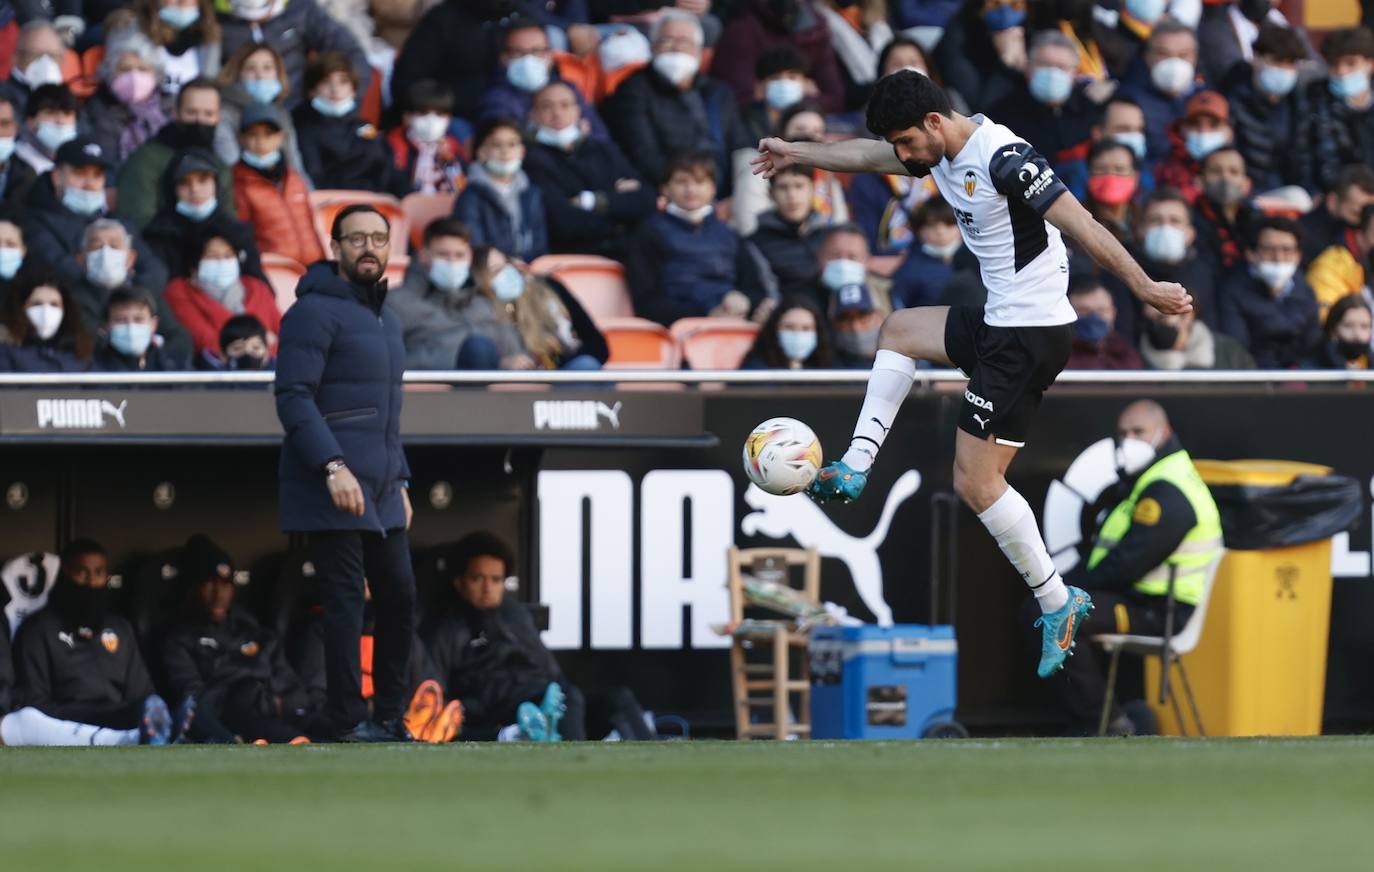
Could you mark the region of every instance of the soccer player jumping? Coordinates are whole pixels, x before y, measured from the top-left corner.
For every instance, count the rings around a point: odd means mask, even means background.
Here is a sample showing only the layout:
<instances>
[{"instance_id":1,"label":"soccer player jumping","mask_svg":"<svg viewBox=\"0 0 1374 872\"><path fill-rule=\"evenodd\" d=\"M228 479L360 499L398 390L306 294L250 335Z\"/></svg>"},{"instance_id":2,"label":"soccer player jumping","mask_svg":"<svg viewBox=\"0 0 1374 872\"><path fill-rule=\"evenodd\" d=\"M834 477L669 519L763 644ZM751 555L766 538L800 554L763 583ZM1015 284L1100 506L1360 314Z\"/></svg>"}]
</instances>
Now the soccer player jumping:
<instances>
[{"instance_id":1,"label":"soccer player jumping","mask_svg":"<svg viewBox=\"0 0 1374 872\"><path fill-rule=\"evenodd\" d=\"M1093 605L1085 590L1066 586L1054 567L1028 502L1005 480L1006 469L1026 438L1032 416L1069 357L1075 313L1067 299L1068 262L1060 231L1075 239L1098 263L1119 276L1142 301L1168 314L1191 311L1191 297L1180 284L1153 282L1114 237L1068 191L1045 159L1013 132L981 115L969 117L953 112L947 95L925 75L901 70L878 81L867 112L866 127L883 141L859 139L829 144L762 139L753 169L767 178L792 163L834 171L932 176L942 196L954 209L965 246L978 258L987 296L986 308L931 306L896 311L885 320L864 403L849 448L841 459L823 468L809 491L815 499L852 501L860 496L876 456L914 380L916 358L959 368L969 376L956 439L953 488L974 512L1030 587L1041 609L1042 647L1039 675L1046 678L1060 668L1074 646L1074 634Z\"/></svg>"}]
</instances>

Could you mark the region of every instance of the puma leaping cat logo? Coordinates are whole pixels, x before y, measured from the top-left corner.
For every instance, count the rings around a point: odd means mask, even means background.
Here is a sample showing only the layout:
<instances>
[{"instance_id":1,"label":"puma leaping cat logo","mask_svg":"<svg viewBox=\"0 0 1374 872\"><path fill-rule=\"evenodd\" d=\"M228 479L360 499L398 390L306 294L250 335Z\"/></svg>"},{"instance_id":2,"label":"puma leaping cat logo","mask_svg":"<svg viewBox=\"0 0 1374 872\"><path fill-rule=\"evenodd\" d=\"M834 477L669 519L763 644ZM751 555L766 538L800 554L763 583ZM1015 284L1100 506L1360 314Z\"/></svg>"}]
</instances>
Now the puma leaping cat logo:
<instances>
[{"instance_id":1,"label":"puma leaping cat logo","mask_svg":"<svg viewBox=\"0 0 1374 872\"><path fill-rule=\"evenodd\" d=\"M859 596L881 625L891 625L894 619L883 595L883 570L876 551L887 536L897 508L919 490L921 479L919 471L909 470L896 481L887 497L877 525L866 537L858 538L840 530L812 500L796 496L782 497L770 495L751 484L745 494L745 501L753 511L741 519L741 531L748 536L760 535L778 539L792 537L803 547L815 547L823 557L837 558L846 564Z\"/></svg>"},{"instance_id":2,"label":"puma leaping cat logo","mask_svg":"<svg viewBox=\"0 0 1374 872\"><path fill-rule=\"evenodd\" d=\"M105 400L101 400L101 411L103 415L107 415L115 419L121 429L124 429L126 425L124 415L128 405L128 400L121 401L118 407Z\"/></svg>"},{"instance_id":3,"label":"puma leaping cat logo","mask_svg":"<svg viewBox=\"0 0 1374 872\"><path fill-rule=\"evenodd\" d=\"M982 430L985 431L987 425L990 421L990 419L985 419L977 414L972 415L974 421L979 423Z\"/></svg>"}]
</instances>

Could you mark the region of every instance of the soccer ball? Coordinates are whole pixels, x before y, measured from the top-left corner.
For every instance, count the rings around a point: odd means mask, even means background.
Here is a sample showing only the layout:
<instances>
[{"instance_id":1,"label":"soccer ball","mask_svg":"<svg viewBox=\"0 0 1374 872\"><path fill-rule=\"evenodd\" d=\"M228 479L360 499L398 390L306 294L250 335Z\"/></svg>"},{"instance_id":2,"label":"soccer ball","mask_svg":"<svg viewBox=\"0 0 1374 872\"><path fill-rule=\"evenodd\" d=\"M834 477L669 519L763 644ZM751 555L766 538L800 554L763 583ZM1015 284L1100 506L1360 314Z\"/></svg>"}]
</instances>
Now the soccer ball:
<instances>
[{"instance_id":1,"label":"soccer ball","mask_svg":"<svg viewBox=\"0 0 1374 872\"><path fill-rule=\"evenodd\" d=\"M743 463L746 474L752 482L767 493L782 496L799 493L807 488L814 480L823 462L820 442L809 426L793 418L780 417L767 420L756 427L747 438L743 450Z\"/></svg>"}]
</instances>

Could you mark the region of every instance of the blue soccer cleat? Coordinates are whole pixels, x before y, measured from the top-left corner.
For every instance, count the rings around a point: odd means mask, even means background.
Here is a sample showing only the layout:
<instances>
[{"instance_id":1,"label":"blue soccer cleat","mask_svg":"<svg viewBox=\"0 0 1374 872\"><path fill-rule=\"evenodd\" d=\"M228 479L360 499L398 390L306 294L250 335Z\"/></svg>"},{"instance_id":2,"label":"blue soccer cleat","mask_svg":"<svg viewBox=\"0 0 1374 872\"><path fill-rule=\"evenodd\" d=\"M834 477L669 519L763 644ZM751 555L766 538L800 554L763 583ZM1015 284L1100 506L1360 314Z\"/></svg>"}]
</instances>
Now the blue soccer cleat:
<instances>
[{"instance_id":1,"label":"blue soccer cleat","mask_svg":"<svg viewBox=\"0 0 1374 872\"><path fill-rule=\"evenodd\" d=\"M1074 638L1077 631L1094 607L1088 592L1070 585L1067 589L1068 601L1061 609L1041 616L1033 625L1042 628L1042 654L1038 669L1039 678L1047 678L1062 668L1064 662L1072 653L1075 643Z\"/></svg>"},{"instance_id":2,"label":"blue soccer cleat","mask_svg":"<svg viewBox=\"0 0 1374 872\"><path fill-rule=\"evenodd\" d=\"M566 710L566 695L558 682L551 682L548 686L540 708L548 724L548 741L555 742L562 740L558 730L558 725Z\"/></svg>"},{"instance_id":3,"label":"blue soccer cleat","mask_svg":"<svg viewBox=\"0 0 1374 872\"><path fill-rule=\"evenodd\" d=\"M155 694L145 698L139 732L140 744L159 746L167 745L171 737L173 724L171 712L163 699Z\"/></svg>"},{"instance_id":4,"label":"blue soccer cleat","mask_svg":"<svg viewBox=\"0 0 1374 872\"><path fill-rule=\"evenodd\" d=\"M819 470L816 478L806 491L815 501L823 503L837 500L846 503L851 503L859 498L867 482L867 473L855 471L842 461L836 461Z\"/></svg>"},{"instance_id":5,"label":"blue soccer cleat","mask_svg":"<svg viewBox=\"0 0 1374 872\"><path fill-rule=\"evenodd\" d=\"M520 704L517 709L517 722L522 740L534 742L550 742L549 722L536 703L526 701Z\"/></svg>"}]
</instances>

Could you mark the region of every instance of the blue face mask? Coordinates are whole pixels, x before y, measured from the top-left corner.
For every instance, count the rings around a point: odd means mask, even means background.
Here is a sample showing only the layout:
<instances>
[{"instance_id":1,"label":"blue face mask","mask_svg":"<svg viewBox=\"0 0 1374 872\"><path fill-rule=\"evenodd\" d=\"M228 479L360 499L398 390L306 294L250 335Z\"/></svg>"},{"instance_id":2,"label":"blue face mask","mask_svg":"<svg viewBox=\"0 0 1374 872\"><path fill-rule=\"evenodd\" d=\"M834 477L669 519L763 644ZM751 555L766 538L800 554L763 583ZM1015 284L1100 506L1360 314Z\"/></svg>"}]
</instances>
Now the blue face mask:
<instances>
[{"instance_id":1,"label":"blue face mask","mask_svg":"<svg viewBox=\"0 0 1374 872\"><path fill-rule=\"evenodd\" d=\"M1148 24L1152 24L1164 14L1168 0L1126 0L1125 9L1132 17L1141 22Z\"/></svg>"},{"instance_id":2,"label":"blue face mask","mask_svg":"<svg viewBox=\"0 0 1374 872\"><path fill-rule=\"evenodd\" d=\"M428 273L431 282L437 287L446 291L454 291L464 286L470 274L470 262L441 259L435 259L431 264Z\"/></svg>"},{"instance_id":3,"label":"blue face mask","mask_svg":"<svg viewBox=\"0 0 1374 872\"><path fill-rule=\"evenodd\" d=\"M1095 344L1105 340L1111 331L1112 327L1105 319L1095 313L1080 317L1074 324L1074 330L1076 337L1088 343Z\"/></svg>"},{"instance_id":4,"label":"blue face mask","mask_svg":"<svg viewBox=\"0 0 1374 872\"><path fill-rule=\"evenodd\" d=\"M1193 131L1185 134L1185 147L1190 157L1196 160L1200 160L1213 151L1227 144L1230 139L1226 130L1213 130L1211 131Z\"/></svg>"},{"instance_id":5,"label":"blue face mask","mask_svg":"<svg viewBox=\"0 0 1374 872\"><path fill-rule=\"evenodd\" d=\"M62 201L63 205L70 210L80 215L87 216L95 215L104 209L106 205L106 199L104 191L92 191L70 187L64 190Z\"/></svg>"},{"instance_id":6,"label":"blue face mask","mask_svg":"<svg viewBox=\"0 0 1374 872\"><path fill-rule=\"evenodd\" d=\"M1008 6L999 6L983 13L982 19L989 31L997 32L1022 25L1027 17L1024 9L1018 9Z\"/></svg>"},{"instance_id":7,"label":"blue face mask","mask_svg":"<svg viewBox=\"0 0 1374 872\"><path fill-rule=\"evenodd\" d=\"M1130 148L1138 160L1143 160L1146 152L1146 138L1144 132L1138 131L1119 132L1110 136L1111 140Z\"/></svg>"},{"instance_id":8,"label":"blue face mask","mask_svg":"<svg viewBox=\"0 0 1374 872\"><path fill-rule=\"evenodd\" d=\"M217 198L212 198L201 204L193 204L179 200L175 206L177 213L195 222L203 221L212 215L217 207Z\"/></svg>"},{"instance_id":9,"label":"blue face mask","mask_svg":"<svg viewBox=\"0 0 1374 872\"><path fill-rule=\"evenodd\" d=\"M351 114L356 104L356 100L352 98L338 101L331 101L319 96L312 98L311 105L318 113L326 117L341 118Z\"/></svg>"},{"instance_id":10,"label":"blue face mask","mask_svg":"<svg viewBox=\"0 0 1374 872\"><path fill-rule=\"evenodd\" d=\"M549 61L534 55L524 55L511 62L507 69L507 78L511 85L524 92L531 93L538 90L549 82Z\"/></svg>"},{"instance_id":11,"label":"blue face mask","mask_svg":"<svg viewBox=\"0 0 1374 872\"><path fill-rule=\"evenodd\" d=\"M159 10L159 18L177 30L185 29L198 21L200 17L199 7L164 7Z\"/></svg>"},{"instance_id":12,"label":"blue face mask","mask_svg":"<svg viewBox=\"0 0 1374 872\"><path fill-rule=\"evenodd\" d=\"M814 352L818 343L817 333L812 330L781 330L777 333L780 348L785 356L791 361L802 362L809 358Z\"/></svg>"},{"instance_id":13,"label":"blue face mask","mask_svg":"<svg viewBox=\"0 0 1374 872\"><path fill-rule=\"evenodd\" d=\"M22 265L24 256L22 249L5 247L0 249L0 278L7 280L12 279Z\"/></svg>"},{"instance_id":14,"label":"blue face mask","mask_svg":"<svg viewBox=\"0 0 1374 872\"><path fill-rule=\"evenodd\" d=\"M783 110L801 101L804 96L804 88L802 83L794 79L787 79L779 78L767 82L765 89L765 99L770 108L779 111Z\"/></svg>"},{"instance_id":15,"label":"blue face mask","mask_svg":"<svg viewBox=\"0 0 1374 872\"><path fill-rule=\"evenodd\" d=\"M1033 98L1042 103L1053 105L1061 104L1067 100L1072 92L1074 81L1073 75L1061 69L1053 67L1037 67L1032 72L1029 79L1029 89Z\"/></svg>"},{"instance_id":16,"label":"blue face mask","mask_svg":"<svg viewBox=\"0 0 1374 872\"><path fill-rule=\"evenodd\" d=\"M271 169L279 164L281 159L281 151L275 151L265 155L260 155L245 150L241 154L241 158L246 165L259 170L267 170Z\"/></svg>"},{"instance_id":17,"label":"blue face mask","mask_svg":"<svg viewBox=\"0 0 1374 872\"><path fill-rule=\"evenodd\" d=\"M282 91L282 83L276 79L249 79L242 82L243 89L251 99L260 104L271 104L279 97Z\"/></svg>"},{"instance_id":18,"label":"blue face mask","mask_svg":"<svg viewBox=\"0 0 1374 872\"><path fill-rule=\"evenodd\" d=\"M1281 98L1286 96L1294 90L1298 80L1298 74L1296 69L1287 69L1265 64L1260 64L1257 79L1259 89L1269 96Z\"/></svg>"},{"instance_id":19,"label":"blue face mask","mask_svg":"<svg viewBox=\"0 0 1374 872\"><path fill-rule=\"evenodd\" d=\"M492 280L492 289L498 299L504 302L512 302L522 295L524 288L524 278L521 274L513 265L507 264Z\"/></svg>"},{"instance_id":20,"label":"blue face mask","mask_svg":"<svg viewBox=\"0 0 1374 872\"><path fill-rule=\"evenodd\" d=\"M151 343L153 333L151 324L119 324L111 326L109 336L111 346L121 355L133 358L141 358L147 350Z\"/></svg>"},{"instance_id":21,"label":"blue face mask","mask_svg":"<svg viewBox=\"0 0 1374 872\"><path fill-rule=\"evenodd\" d=\"M1352 99L1368 92L1370 88L1370 76L1367 72L1356 70L1341 76L1334 76L1329 79L1329 88L1333 96L1343 100Z\"/></svg>"}]
</instances>

